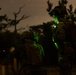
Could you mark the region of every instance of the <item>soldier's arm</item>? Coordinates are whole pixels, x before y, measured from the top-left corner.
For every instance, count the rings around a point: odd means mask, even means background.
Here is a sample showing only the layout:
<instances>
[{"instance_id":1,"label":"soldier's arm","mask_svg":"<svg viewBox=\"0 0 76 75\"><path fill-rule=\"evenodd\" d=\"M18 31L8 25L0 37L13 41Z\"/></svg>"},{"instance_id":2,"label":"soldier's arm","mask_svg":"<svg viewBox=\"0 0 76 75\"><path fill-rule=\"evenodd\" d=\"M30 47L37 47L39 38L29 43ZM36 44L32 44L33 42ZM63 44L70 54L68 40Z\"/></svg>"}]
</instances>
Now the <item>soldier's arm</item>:
<instances>
[{"instance_id":1,"label":"soldier's arm","mask_svg":"<svg viewBox=\"0 0 76 75\"><path fill-rule=\"evenodd\" d=\"M45 56L45 53L43 48L40 44L40 50L42 55Z\"/></svg>"}]
</instances>

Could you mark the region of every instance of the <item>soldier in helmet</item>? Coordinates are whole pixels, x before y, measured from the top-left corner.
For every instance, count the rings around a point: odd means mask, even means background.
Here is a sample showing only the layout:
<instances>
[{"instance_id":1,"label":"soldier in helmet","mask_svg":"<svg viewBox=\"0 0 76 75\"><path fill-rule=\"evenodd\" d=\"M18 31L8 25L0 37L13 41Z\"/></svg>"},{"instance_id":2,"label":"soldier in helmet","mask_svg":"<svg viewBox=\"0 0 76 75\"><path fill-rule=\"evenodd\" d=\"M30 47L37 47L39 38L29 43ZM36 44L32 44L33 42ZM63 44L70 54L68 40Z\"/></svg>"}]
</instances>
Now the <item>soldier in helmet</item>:
<instances>
[{"instance_id":1,"label":"soldier in helmet","mask_svg":"<svg viewBox=\"0 0 76 75\"><path fill-rule=\"evenodd\" d=\"M54 8L50 14L52 15L50 16L53 16L56 20L56 24L57 22L56 28L53 34L53 40L55 44L58 49L58 61L60 69L60 75L71 75L72 71L71 73L72 66L74 55L74 51L75 47L73 45L74 40L73 42L72 39L71 32L73 27L74 29L75 24L74 23L70 21L65 18L67 15L66 7L64 6L58 6Z\"/></svg>"},{"instance_id":2,"label":"soldier in helmet","mask_svg":"<svg viewBox=\"0 0 76 75\"><path fill-rule=\"evenodd\" d=\"M43 47L39 44L38 43L38 39L39 39L38 35L34 32L27 32L25 35L25 45L27 57L27 65L31 65L32 71L32 75L42 75L40 71L41 70L42 60L44 56L44 52Z\"/></svg>"}]
</instances>

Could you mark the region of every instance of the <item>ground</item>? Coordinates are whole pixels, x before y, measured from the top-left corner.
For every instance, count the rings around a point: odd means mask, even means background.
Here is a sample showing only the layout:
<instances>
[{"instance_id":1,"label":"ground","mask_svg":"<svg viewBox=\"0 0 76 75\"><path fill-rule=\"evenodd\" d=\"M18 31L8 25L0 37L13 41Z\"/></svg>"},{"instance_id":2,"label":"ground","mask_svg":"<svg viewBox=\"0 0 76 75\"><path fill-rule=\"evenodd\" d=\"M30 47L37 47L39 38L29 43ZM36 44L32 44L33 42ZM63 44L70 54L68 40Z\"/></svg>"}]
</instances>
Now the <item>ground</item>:
<instances>
[{"instance_id":1,"label":"ground","mask_svg":"<svg viewBox=\"0 0 76 75\"><path fill-rule=\"evenodd\" d=\"M54 67L48 66L50 67L43 67L43 69L45 69L47 73L47 75L59 75L59 67ZM74 66L72 70L72 75L76 75L76 67ZM1 72L1 64L0 67L0 75L2 75ZM12 74L11 73L11 75L12 75Z\"/></svg>"}]
</instances>

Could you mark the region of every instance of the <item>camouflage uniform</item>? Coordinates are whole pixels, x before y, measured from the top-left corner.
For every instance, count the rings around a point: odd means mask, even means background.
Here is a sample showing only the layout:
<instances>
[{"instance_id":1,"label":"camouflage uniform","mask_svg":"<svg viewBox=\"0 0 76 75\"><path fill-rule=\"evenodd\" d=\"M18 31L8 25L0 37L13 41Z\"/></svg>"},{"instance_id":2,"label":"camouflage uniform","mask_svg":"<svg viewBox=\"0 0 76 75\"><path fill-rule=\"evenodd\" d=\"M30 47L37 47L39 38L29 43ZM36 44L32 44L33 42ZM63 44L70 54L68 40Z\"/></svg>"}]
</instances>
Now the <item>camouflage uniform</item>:
<instances>
[{"instance_id":1,"label":"camouflage uniform","mask_svg":"<svg viewBox=\"0 0 76 75\"><path fill-rule=\"evenodd\" d=\"M58 62L60 67L60 75L71 75L72 63L73 63L73 58L74 58L74 48L72 47L71 40L70 38L71 37L69 33L67 34L67 32L69 32L70 30L68 30L66 27L69 27L67 26L68 25L68 22L67 25L64 24L64 22L61 22L57 25L57 28L54 34L54 39L55 41L58 44ZM66 32L66 29L67 29L67 32ZM67 36L70 36L70 37L67 37ZM71 26L69 25L69 26Z\"/></svg>"},{"instance_id":2,"label":"camouflage uniform","mask_svg":"<svg viewBox=\"0 0 76 75\"><path fill-rule=\"evenodd\" d=\"M29 33L27 36L26 42L25 45L27 57L27 63L31 65L32 71L32 75L41 75L43 74L39 71L41 71L42 59L44 55L44 51L42 46L36 42L38 42L38 37L36 33Z\"/></svg>"}]
</instances>

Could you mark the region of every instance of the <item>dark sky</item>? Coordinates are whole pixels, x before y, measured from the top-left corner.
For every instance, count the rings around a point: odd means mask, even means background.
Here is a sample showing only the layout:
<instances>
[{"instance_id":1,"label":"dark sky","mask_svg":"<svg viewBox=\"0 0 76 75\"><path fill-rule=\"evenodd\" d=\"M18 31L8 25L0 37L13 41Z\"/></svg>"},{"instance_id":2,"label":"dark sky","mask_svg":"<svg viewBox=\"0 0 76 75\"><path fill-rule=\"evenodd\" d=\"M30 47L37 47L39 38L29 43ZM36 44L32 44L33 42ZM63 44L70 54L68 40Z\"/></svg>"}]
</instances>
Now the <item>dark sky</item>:
<instances>
[{"instance_id":1,"label":"dark sky","mask_svg":"<svg viewBox=\"0 0 76 75\"><path fill-rule=\"evenodd\" d=\"M36 25L44 23L42 22L47 22L51 20L51 17L49 16L47 10L46 12L47 6L47 0L0 0L0 6L2 9L0 13L1 14L9 14L7 15L11 18L13 18L13 12L17 12L19 8L20 7L24 5L26 6L22 9L22 12L21 12L19 17L24 14L27 16L31 15L31 17L28 17L30 18L24 20L19 23L18 27L27 27L28 24L28 26L32 25ZM68 0L68 5L71 4L73 4L74 9L76 6L76 0ZM54 5L54 6L58 4L58 0L50 0L50 3L51 1Z\"/></svg>"}]
</instances>

